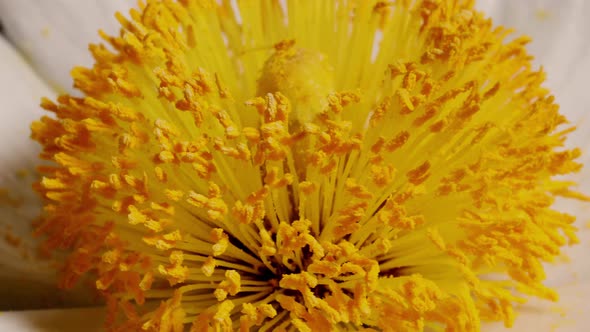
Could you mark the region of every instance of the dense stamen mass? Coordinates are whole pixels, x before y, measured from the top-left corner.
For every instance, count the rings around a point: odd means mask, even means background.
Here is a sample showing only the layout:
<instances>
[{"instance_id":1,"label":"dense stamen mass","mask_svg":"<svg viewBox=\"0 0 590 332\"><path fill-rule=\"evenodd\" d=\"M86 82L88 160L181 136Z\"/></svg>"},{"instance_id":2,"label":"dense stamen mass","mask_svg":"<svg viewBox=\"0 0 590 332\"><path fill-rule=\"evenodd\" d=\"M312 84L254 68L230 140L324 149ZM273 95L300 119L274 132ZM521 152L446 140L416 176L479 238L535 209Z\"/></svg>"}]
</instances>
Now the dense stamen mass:
<instances>
[{"instance_id":1,"label":"dense stamen mass","mask_svg":"<svg viewBox=\"0 0 590 332\"><path fill-rule=\"evenodd\" d=\"M149 1L126 17L117 15L122 27L120 37L103 36L110 46L94 45L89 48L97 61L93 68L75 68L73 76L84 97L60 96L56 103L45 99L41 106L55 114L33 124L33 137L44 146L42 157L55 163L41 168L44 177L37 187L46 199L44 219L38 230L47 236L46 249L72 251L63 269L63 285L67 287L88 274L109 305L108 329L115 331L251 330L304 331L356 330L413 331L478 331L482 320L503 321L509 327L514 319L513 306L530 295L553 300L558 296L544 285L543 262L558 256L563 245L576 242L574 217L551 209L555 196L587 199L569 188L574 184L551 178L579 170L578 151L563 149L566 134L571 131L548 92L540 86L545 74L533 70L524 46L528 38L508 38L509 32L474 10L471 1L278 0L246 1Z\"/></svg>"}]
</instances>

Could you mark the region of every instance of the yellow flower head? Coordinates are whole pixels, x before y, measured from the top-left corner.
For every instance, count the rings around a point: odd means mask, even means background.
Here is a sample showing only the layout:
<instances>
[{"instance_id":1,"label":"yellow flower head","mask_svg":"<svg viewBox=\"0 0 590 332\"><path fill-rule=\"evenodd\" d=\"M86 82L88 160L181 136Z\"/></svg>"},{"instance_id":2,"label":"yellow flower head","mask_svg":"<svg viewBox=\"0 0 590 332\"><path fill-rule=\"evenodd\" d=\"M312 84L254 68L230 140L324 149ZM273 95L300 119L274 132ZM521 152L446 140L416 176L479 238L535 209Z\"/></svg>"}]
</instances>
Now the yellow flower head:
<instances>
[{"instance_id":1,"label":"yellow flower head","mask_svg":"<svg viewBox=\"0 0 590 332\"><path fill-rule=\"evenodd\" d=\"M38 230L47 236L46 249L71 251L63 269L63 286L68 287L87 274L106 298L111 312L106 326L115 331L255 331L329 331L333 330L436 331L478 331L482 320L503 321L509 327L514 319L513 306L530 295L553 300L558 296L544 285L543 261L551 261L565 244L576 242L574 217L551 209L555 196L587 199L551 176L577 171L579 151L563 149L566 134L572 130L542 85L544 74L531 68L531 56L525 52L526 37L515 38L473 9L472 1L274 0L249 1L153 0L130 12L130 19L117 15L122 27L120 37L103 36L109 45L91 45L95 67L73 69L74 85L84 93L82 97L63 95L55 103L45 99L41 106L55 114L33 124L33 137L44 146L42 157L55 163L40 168L44 177L37 187L46 200L44 219Z\"/></svg>"}]
</instances>

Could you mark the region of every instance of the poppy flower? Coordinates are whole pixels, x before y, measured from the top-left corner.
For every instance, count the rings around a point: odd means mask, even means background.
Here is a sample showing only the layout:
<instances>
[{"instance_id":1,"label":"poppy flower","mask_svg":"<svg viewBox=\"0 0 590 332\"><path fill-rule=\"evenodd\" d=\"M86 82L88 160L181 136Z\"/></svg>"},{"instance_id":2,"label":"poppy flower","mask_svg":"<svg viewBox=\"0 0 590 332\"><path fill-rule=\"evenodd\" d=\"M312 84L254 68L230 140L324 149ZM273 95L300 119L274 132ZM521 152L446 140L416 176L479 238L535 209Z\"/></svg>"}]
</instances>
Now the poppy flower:
<instances>
[{"instance_id":1,"label":"poppy flower","mask_svg":"<svg viewBox=\"0 0 590 332\"><path fill-rule=\"evenodd\" d=\"M77 92L41 100L41 106L51 113L32 123L32 138L42 145L41 157L49 162L38 167L41 178L34 185L45 206L35 228L44 238L42 250L66 256L60 268L60 286L67 288L89 280L108 306L108 330L200 331L205 330L373 330L412 331L431 330L478 331L486 321L498 321L509 327L514 324L516 306L532 297L555 301L559 298L546 276L544 265L559 258L565 245L578 243L575 210L559 208L555 201L587 201L571 174L581 171L581 150L565 140L577 129L560 112L553 94L544 86L545 72L535 66L525 46L530 40L492 22L469 1L373 1L263 1L259 3L220 1L150 1L118 18L123 30L117 35L100 34L107 45L90 45L95 64L71 70ZM550 20L551 12L536 12L538 20Z\"/></svg>"}]
</instances>

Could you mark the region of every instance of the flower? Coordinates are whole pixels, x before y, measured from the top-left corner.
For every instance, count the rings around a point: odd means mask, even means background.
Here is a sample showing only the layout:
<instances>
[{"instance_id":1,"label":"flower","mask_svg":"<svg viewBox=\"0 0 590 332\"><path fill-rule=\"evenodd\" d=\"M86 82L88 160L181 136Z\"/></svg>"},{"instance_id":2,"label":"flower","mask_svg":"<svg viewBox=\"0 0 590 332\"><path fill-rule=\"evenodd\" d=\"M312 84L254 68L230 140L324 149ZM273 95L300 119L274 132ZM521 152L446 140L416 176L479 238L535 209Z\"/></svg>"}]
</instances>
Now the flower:
<instances>
[{"instance_id":1,"label":"flower","mask_svg":"<svg viewBox=\"0 0 590 332\"><path fill-rule=\"evenodd\" d=\"M149 3L143 13L131 12L134 23L120 18L128 33L119 38L105 37L119 53L92 46L97 62L94 68L74 70L76 85L87 97L60 96L57 104L44 99L43 105L59 119L45 118L33 126L33 136L44 145L43 156L61 165L41 168L45 175L38 188L47 199L45 220L40 229L49 236L47 247L73 249L64 272L66 286L89 270L97 276L96 285L109 300L113 313L124 312L121 328L155 328L181 330L185 323L200 331L204 326L290 326L324 330L335 324L352 328L367 327L417 330L443 325L460 330L478 330L480 318L513 323L512 303L522 299L509 289L554 300L555 294L543 285L542 260L551 260L567 240L576 241L571 216L551 210L553 196L586 198L568 189L572 184L549 177L578 170L577 150L560 150L567 130L555 131L564 122L547 91L539 87L544 75L531 69L522 38L504 43L505 30L496 29L468 4L426 2L389 4L364 2L321 8L315 4L288 2L286 25L282 8L275 1L259 7L241 6L242 31L230 7L189 3ZM323 33L334 27L339 37L309 34L305 29L313 25ZM373 58L371 50L378 30L383 39ZM164 299L157 310L145 309L153 299Z\"/></svg>"}]
</instances>

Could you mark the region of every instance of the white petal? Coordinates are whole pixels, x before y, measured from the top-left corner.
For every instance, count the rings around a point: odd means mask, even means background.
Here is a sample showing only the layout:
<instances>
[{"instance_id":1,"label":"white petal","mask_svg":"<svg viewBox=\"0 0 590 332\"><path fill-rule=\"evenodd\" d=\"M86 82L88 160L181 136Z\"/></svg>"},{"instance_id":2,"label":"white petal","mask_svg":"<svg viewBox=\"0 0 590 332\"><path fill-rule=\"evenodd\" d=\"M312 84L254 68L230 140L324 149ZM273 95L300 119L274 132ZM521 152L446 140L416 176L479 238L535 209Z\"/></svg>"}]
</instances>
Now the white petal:
<instances>
[{"instance_id":1,"label":"white petal","mask_svg":"<svg viewBox=\"0 0 590 332\"><path fill-rule=\"evenodd\" d=\"M111 34L116 34L118 30L118 24L114 18L114 12L119 11L126 12L129 8L136 4L136 0L26 0L0 0L0 19L10 40L20 49L35 68L48 83L60 90L71 91L72 81L69 74L72 67L78 65L88 66L92 64L92 59L87 49L88 43L95 43L99 41L98 30L102 29Z\"/></svg>"},{"instance_id":2,"label":"white petal","mask_svg":"<svg viewBox=\"0 0 590 332\"><path fill-rule=\"evenodd\" d=\"M30 139L30 123L42 115L38 102L42 96L50 96L53 92L33 71L27 63L23 60L6 40L0 37L0 100L2 104L0 111L0 197L0 309L9 309L29 307L39 307L58 303L60 294L56 289L55 271L47 260L40 260L37 256L38 240L32 237L31 221L40 214L41 204L31 187L35 177L34 171L39 151L38 145Z\"/></svg>"}]
</instances>

